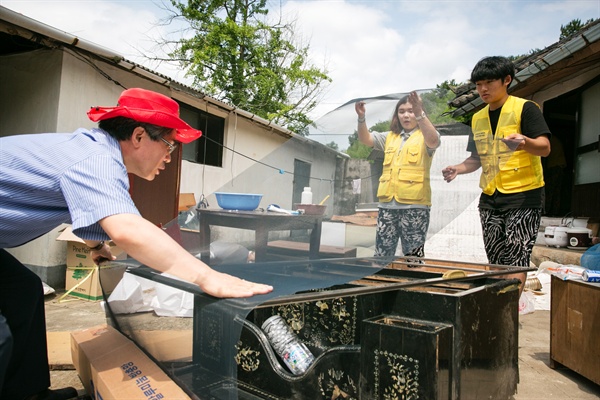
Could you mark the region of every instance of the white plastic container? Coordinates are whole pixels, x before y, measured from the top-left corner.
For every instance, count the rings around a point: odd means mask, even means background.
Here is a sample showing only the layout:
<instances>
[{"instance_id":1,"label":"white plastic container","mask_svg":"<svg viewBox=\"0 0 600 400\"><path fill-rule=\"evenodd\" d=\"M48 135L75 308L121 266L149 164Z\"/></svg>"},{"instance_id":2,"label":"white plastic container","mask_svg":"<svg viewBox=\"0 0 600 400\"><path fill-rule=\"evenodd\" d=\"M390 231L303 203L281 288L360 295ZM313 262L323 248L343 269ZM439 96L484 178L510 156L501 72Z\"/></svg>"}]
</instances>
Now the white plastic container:
<instances>
[{"instance_id":1,"label":"white plastic container","mask_svg":"<svg viewBox=\"0 0 600 400\"><path fill-rule=\"evenodd\" d=\"M545 241L547 246L554 247L567 247L568 243L568 239L567 230L570 228L563 226L549 226L545 228Z\"/></svg>"},{"instance_id":2,"label":"white plastic container","mask_svg":"<svg viewBox=\"0 0 600 400\"><path fill-rule=\"evenodd\" d=\"M304 191L302 192L301 199L301 204L313 204L312 197L312 192L310 187L304 187Z\"/></svg>"}]
</instances>

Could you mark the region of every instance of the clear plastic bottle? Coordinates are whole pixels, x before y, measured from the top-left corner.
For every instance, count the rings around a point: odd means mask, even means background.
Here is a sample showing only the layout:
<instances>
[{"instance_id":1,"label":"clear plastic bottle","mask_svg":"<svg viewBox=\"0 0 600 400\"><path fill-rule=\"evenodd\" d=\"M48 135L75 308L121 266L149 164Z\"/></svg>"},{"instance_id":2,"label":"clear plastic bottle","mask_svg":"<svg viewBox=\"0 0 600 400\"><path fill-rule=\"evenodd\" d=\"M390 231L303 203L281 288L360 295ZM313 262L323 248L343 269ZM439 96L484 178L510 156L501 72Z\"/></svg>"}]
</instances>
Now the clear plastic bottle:
<instances>
[{"instance_id":1,"label":"clear plastic bottle","mask_svg":"<svg viewBox=\"0 0 600 400\"><path fill-rule=\"evenodd\" d=\"M300 375L304 373L313 362L315 358L314 356L304 343L299 340L292 330L281 316L276 315L269 318L262 324L262 328L276 353L282 358L284 362L293 374Z\"/></svg>"},{"instance_id":2,"label":"clear plastic bottle","mask_svg":"<svg viewBox=\"0 0 600 400\"><path fill-rule=\"evenodd\" d=\"M310 187L304 187L304 191L302 192L301 199L301 204L312 204L312 192Z\"/></svg>"}]
</instances>

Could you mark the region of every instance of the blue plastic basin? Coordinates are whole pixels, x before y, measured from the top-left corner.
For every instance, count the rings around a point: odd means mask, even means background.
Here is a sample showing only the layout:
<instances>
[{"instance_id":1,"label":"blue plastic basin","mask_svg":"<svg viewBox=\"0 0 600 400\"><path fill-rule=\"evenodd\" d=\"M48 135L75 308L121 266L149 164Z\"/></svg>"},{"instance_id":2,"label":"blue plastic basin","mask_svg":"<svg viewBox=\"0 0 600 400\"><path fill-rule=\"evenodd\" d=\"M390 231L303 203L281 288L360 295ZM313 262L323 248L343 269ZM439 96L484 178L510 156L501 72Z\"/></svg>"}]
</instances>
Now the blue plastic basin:
<instances>
[{"instance_id":1,"label":"blue plastic basin","mask_svg":"<svg viewBox=\"0 0 600 400\"><path fill-rule=\"evenodd\" d=\"M229 210L241 210L250 211L255 210L258 206L262 198L262 194L229 193L223 192L215 192L215 194L219 207Z\"/></svg>"}]
</instances>

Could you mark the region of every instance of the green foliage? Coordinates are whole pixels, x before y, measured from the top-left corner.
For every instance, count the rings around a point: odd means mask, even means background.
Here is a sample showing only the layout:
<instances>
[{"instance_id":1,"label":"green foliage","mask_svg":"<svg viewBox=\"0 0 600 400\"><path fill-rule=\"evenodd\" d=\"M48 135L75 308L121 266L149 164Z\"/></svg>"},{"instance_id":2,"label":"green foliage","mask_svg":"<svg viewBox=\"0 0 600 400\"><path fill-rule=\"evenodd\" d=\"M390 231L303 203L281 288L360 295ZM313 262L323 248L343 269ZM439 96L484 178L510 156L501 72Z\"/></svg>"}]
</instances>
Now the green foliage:
<instances>
[{"instance_id":1,"label":"green foliage","mask_svg":"<svg viewBox=\"0 0 600 400\"><path fill-rule=\"evenodd\" d=\"M456 122L450 115L442 115L446 112L451 110L448 104L455 96L453 92L450 89L451 86L457 86L453 79L452 81L446 81L441 84L437 85L435 89L430 92L422 94L421 97L423 101L423 106L427 113L428 117L433 124L448 124Z\"/></svg>"},{"instance_id":2,"label":"green foliage","mask_svg":"<svg viewBox=\"0 0 600 400\"><path fill-rule=\"evenodd\" d=\"M541 51L542 50L538 48L534 48L534 49L529 50L529 52L525 54L511 56L507 56L508 59L512 61L515 65L517 64L524 59L529 57L532 55Z\"/></svg>"},{"instance_id":3,"label":"green foliage","mask_svg":"<svg viewBox=\"0 0 600 400\"><path fill-rule=\"evenodd\" d=\"M339 147L337 143L333 141L330 141L332 142L326 144L326 146L332 148L334 150L339 151Z\"/></svg>"},{"instance_id":4,"label":"green foliage","mask_svg":"<svg viewBox=\"0 0 600 400\"><path fill-rule=\"evenodd\" d=\"M353 134L348 137L349 143L350 145L346 152L351 158L360 159L367 159L371 153L373 149L372 148L361 143L358 139L358 131L354 130ZM380 121L375 124L368 129L372 131L385 132L390 130L390 120L386 121Z\"/></svg>"},{"instance_id":5,"label":"green foliage","mask_svg":"<svg viewBox=\"0 0 600 400\"><path fill-rule=\"evenodd\" d=\"M467 82L458 83L453 79L451 80L447 80L437 85L434 91L438 98L435 102L434 111L433 115L431 117L434 124L449 124L458 122L462 123L466 123L470 121L472 115L463 115L456 117L451 116L451 113L455 110L448 103L455 98L454 89L465 85ZM442 116L443 113L448 113L448 115ZM446 105L442 106L442 99L445 104Z\"/></svg>"},{"instance_id":6,"label":"green foliage","mask_svg":"<svg viewBox=\"0 0 600 400\"><path fill-rule=\"evenodd\" d=\"M380 132L386 132L390 130L391 119L386 121L380 121L373 125L370 129L370 130Z\"/></svg>"},{"instance_id":7,"label":"green foliage","mask_svg":"<svg viewBox=\"0 0 600 400\"><path fill-rule=\"evenodd\" d=\"M193 86L206 94L227 102L305 136L309 132L305 128L312 122L308 115L316 106L325 86L331 81L326 72L311 64L308 55L309 47L298 44L294 34L294 23L267 23L266 0L190 0L186 2L170 0L174 8L172 12L185 19L194 33L192 37L184 38L175 43L175 50L170 53L171 59L179 61L193 79Z\"/></svg>"},{"instance_id":8,"label":"green foliage","mask_svg":"<svg viewBox=\"0 0 600 400\"><path fill-rule=\"evenodd\" d=\"M578 32L586 25L595 21L595 19L589 19L584 23L579 19L572 19L569 23L565 25L561 25L560 30L560 40L570 36Z\"/></svg>"},{"instance_id":9,"label":"green foliage","mask_svg":"<svg viewBox=\"0 0 600 400\"><path fill-rule=\"evenodd\" d=\"M358 139L358 132L356 129L353 134L349 136L350 147L345 151L351 158L358 159L367 159L371 152L372 148L361 143Z\"/></svg>"}]
</instances>

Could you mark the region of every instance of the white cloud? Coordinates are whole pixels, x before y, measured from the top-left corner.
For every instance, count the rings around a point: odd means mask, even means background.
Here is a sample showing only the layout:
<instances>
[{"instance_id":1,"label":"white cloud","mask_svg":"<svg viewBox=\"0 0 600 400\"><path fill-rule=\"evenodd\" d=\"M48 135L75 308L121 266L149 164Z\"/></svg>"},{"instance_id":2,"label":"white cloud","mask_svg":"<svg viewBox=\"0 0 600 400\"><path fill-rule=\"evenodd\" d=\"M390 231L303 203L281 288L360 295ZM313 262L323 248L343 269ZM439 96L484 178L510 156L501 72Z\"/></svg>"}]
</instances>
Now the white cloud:
<instances>
[{"instance_id":1,"label":"white cloud","mask_svg":"<svg viewBox=\"0 0 600 400\"><path fill-rule=\"evenodd\" d=\"M180 81L184 79L182 73L176 68L167 64L150 61L147 57L164 54L156 44L159 39L168 35L165 27L160 26L156 23L166 15L153 1L110 1L106 0L84 1L76 1L30 0L26 1L10 0L2 0L1 5L35 20L93 43L119 54L130 60L167 75L172 76Z\"/></svg>"},{"instance_id":2,"label":"white cloud","mask_svg":"<svg viewBox=\"0 0 600 400\"><path fill-rule=\"evenodd\" d=\"M315 66L326 66L333 81L312 117L317 118L351 99L434 87L446 80L466 81L474 64L485 55L515 55L527 53L532 49L547 47L558 40L561 26L576 18L586 21L600 16L600 3L596 0L495 0L433 0L427 1L405 0L291 0L283 2L281 11L286 19L297 19L298 38L305 41L310 40L311 57ZM181 81L185 81L179 68L148 62L139 53L152 54L158 51L155 44L158 38L166 36L178 28L157 26L156 22L167 14L159 5L161 0L92 0L0 0L3 6L119 53L132 60ZM279 11L279 2L272 2L272 15Z\"/></svg>"}]
</instances>

